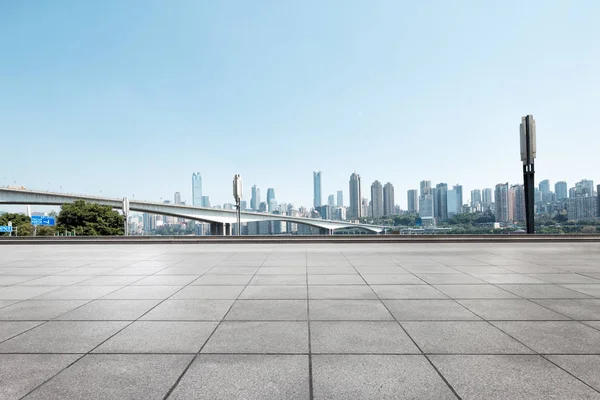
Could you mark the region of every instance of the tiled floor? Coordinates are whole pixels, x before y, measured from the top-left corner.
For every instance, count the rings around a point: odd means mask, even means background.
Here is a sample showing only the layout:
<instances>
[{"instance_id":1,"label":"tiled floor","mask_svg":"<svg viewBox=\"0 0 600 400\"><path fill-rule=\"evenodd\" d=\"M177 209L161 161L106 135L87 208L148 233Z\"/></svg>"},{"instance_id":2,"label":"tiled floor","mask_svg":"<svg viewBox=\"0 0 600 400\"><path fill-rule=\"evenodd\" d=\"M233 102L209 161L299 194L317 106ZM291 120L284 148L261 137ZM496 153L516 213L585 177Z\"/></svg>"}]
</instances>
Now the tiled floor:
<instances>
[{"instance_id":1,"label":"tiled floor","mask_svg":"<svg viewBox=\"0 0 600 400\"><path fill-rule=\"evenodd\" d=\"M380 399L600 399L600 244L455 244L438 244L266 245L86 245L0 246L0 400L9 399Z\"/></svg>"}]
</instances>

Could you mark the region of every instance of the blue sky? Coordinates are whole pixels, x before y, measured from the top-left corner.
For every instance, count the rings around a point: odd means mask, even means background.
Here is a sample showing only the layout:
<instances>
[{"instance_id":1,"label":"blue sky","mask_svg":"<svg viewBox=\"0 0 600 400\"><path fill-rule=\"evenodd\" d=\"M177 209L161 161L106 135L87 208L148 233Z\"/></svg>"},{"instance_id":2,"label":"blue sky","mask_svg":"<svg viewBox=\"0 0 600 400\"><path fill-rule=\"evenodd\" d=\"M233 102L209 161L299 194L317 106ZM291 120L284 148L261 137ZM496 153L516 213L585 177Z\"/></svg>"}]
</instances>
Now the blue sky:
<instances>
[{"instance_id":1,"label":"blue sky","mask_svg":"<svg viewBox=\"0 0 600 400\"><path fill-rule=\"evenodd\" d=\"M420 180L463 184L465 191L522 180L517 129L522 115L530 113L536 118L538 133L537 179L567 180L570 185L583 178L600 181L600 110L600 1L409 1L217 1L175 0L40 1L0 2L0 147L6 157L0 172L0 185L15 184L36 188L150 200L169 199L179 190L184 200L191 201L191 173L202 172L205 192L213 204L231 201L231 179L236 172L242 174L247 198L252 184L275 188L277 200L307 206L312 205L312 170L323 171L323 198L341 188L347 198L349 176L354 170L362 175L365 194L374 179L395 184L397 204L406 207L406 189L417 188Z\"/></svg>"}]
</instances>

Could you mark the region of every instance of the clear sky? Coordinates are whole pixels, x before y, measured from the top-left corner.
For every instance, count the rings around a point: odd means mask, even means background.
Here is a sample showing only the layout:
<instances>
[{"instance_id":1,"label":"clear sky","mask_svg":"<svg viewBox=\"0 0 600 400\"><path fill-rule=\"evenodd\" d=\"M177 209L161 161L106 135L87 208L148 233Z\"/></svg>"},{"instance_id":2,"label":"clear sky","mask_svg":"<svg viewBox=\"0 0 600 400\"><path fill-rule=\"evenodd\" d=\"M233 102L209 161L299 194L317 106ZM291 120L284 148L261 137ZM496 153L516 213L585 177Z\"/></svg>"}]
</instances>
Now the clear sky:
<instances>
[{"instance_id":1,"label":"clear sky","mask_svg":"<svg viewBox=\"0 0 600 400\"><path fill-rule=\"evenodd\" d=\"M466 202L469 190L522 181L518 132L521 115L532 113L536 119L538 140L537 179L566 180L570 186L583 177L600 181L600 2L596 0L482 1L319 0L287 1L107 0L103 1L0 1L0 148L5 158L0 169L0 185L23 185L31 188L151 200L172 199L174 191L180 191L184 200L191 201L191 176L194 171L202 172L205 192L213 204L231 201L232 175L241 173L248 199L251 185L275 188L277 201L312 206L312 170L322 170L323 198L341 188L347 201L349 176L354 170L362 175L365 198L374 179L395 184L397 204L406 207L406 189L417 188L420 180L463 184Z\"/></svg>"}]
</instances>

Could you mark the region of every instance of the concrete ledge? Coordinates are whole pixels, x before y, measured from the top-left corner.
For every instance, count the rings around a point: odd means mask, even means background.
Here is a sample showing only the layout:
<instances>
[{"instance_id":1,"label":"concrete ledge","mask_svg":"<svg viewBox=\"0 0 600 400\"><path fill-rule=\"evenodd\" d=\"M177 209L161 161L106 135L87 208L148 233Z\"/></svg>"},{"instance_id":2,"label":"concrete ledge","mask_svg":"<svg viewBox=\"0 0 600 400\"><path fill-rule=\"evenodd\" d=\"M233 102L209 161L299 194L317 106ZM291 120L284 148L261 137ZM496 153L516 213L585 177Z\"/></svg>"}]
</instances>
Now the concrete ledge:
<instances>
[{"instance_id":1,"label":"concrete ledge","mask_svg":"<svg viewBox=\"0 0 600 400\"><path fill-rule=\"evenodd\" d=\"M0 245L22 245L41 244L54 245L63 244L67 245L76 244L186 244L272 244L353 243L444 243L521 243L544 242L595 242L600 242L600 235L346 235L335 235L327 236L312 235L308 236L172 236L105 236L93 237L89 236L67 237L0 237Z\"/></svg>"}]
</instances>

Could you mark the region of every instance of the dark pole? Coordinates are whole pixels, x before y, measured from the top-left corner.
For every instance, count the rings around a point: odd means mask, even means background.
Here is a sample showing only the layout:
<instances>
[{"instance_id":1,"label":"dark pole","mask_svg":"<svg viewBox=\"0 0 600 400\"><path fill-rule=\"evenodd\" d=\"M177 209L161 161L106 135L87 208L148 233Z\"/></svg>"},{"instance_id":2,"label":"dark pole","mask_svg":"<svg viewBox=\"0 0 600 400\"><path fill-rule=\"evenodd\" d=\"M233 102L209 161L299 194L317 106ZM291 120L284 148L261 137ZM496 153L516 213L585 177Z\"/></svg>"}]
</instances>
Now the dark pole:
<instances>
[{"instance_id":1,"label":"dark pole","mask_svg":"<svg viewBox=\"0 0 600 400\"><path fill-rule=\"evenodd\" d=\"M532 150L531 135L535 134L531 128L529 115L524 118L525 128L526 154L526 160L523 167L525 203L527 234L535 234L534 217L535 208L534 199L534 175L535 171L534 166L534 159L532 156Z\"/></svg>"}]
</instances>

